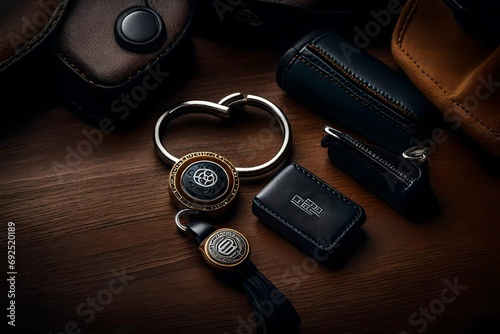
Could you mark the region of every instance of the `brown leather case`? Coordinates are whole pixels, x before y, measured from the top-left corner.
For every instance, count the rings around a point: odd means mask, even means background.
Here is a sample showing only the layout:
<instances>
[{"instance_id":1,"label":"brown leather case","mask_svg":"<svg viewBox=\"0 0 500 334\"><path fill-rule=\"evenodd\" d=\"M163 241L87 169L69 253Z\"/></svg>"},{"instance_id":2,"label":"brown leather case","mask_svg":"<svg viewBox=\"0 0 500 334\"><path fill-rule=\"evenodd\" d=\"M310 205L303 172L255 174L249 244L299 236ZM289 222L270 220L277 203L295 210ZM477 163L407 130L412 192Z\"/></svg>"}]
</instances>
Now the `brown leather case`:
<instances>
[{"instance_id":1,"label":"brown leather case","mask_svg":"<svg viewBox=\"0 0 500 334\"><path fill-rule=\"evenodd\" d=\"M53 87L55 80L54 72L50 61L51 57L50 48L56 30L60 27L59 23L67 10L68 0L48 0L28 1L24 0L10 1L0 1L0 96L12 99L12 96L29 96L29 98L16 98L16 109L4 108L0 114L0 132L8 129L16 123L25 123L27 119L44 110L43 106L53 100L56 96Z\"/></svg>"},{"instance_id":2,"label":"brown leather case","mask_svg":"<svg viewBox=\"0 0 500 334\"><path fill-rule=\"evenodd\" d=\"M146 1L134 0L117 0L101 1L84 0L73 3L58 36L55 50L60 90L70 104L71 109L88 122L106 132L112 131L117 128L131 126L145 115L147 103L160 91L163 97L169 90L168 85L175 83L180 74L186 75L193 59L191 34L192 6L190 0L150 0ZM117 42L115 30L118 17L129 8L146 8L155 12L160 16L166 30L166 38L155 50L134 51L126 48Z\"/></svg>"},{"instance_id":3,"label":"brown leather case","mask_svg":"<svg viewBox=\"0 0 500 334\"><path fill-rule=\"evenodd\" d=\"M409 0L400 16L392 38L392 53L399 65L414 83L442 113L444 121L453 128L461 130L487 152L496 157L500 157L500 47L492 48L487 46L462 29L454 16L452 11L443 1L429 0Z\"/></svg>"}]
</instances>

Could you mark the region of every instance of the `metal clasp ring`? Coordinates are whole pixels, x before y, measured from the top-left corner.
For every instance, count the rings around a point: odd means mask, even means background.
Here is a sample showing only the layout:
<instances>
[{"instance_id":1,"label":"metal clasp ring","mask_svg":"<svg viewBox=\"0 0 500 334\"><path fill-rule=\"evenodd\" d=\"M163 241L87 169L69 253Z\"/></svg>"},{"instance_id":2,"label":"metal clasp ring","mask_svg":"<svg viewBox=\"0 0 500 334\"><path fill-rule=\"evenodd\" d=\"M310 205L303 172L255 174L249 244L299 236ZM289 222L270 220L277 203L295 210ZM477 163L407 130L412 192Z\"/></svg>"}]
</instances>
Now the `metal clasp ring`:
<instances>
[{"instance_id":1,"label":"metal clasp ring","mask_svg":"<svg viewBox=\"0 0 500 334\"><path fill-rule=\"evenodd\" d=\"M187 228L185 224L184 226L181 221L182 216L189 214L190 215L198 215L199 213L199 212L194 210L188 209L183 209L178 212L175 217L175 222L177 226L181 231L186 232L187 232Z\"/></svg>"},{"instance_id":2,"label":"metal clasp ring","mask_svg":"<svg viewBox=\"0 0 500 334\"><path fill-rule=\"evenodd\" d=\"M169 122L179 116L192 113L202 113L217 116L223 118L229 118L233 109L244 105L248 105L263 109L273 116L279 123L283 136L282 144L279 150L275 156L267 162L257 166L251 167L236 167L238 174L242 177L255 177L264 175L270 172L282 163L289 154L291 147L291 138L292 134L289 122L287 118L280 108L271 102L261 97L253 95L249 95L245 98L241 93L235 93L225 97L218 103L196 100L183 102L172 107L163 113L157 121L154 130L153 140L156 151L162 160L172 166L180 160L168 152L161 142L163 132Z\"/></svg>"},{"instance_id":3,"label":"metal clasp ring","mask_svg":"<svg viewBox=\"0 0 500 334\"><path fill-rule=\"evenodd\" d=\"M416 160L420 163L422 163L429 159L428 158L428 157L430 149L429 147L424 147L417 146L410 148L403 152L402 155L405 159L410 160Z\"/></svg>"}]
</instances>

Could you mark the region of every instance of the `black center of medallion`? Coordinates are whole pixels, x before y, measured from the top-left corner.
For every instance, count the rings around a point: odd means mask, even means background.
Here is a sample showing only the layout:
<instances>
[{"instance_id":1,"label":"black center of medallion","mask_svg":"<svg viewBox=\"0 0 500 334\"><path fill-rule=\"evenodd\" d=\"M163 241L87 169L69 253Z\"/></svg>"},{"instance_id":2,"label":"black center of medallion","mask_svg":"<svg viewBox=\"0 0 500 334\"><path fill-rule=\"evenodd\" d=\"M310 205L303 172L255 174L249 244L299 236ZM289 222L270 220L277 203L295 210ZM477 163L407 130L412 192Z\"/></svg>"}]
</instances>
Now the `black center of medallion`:
<instances>
[{"instance_id":1,"label":"black center of medallion","mask_svg":"<svg viewBox=\"0 0 500 334\"><path fill-rule=\"evenodd\" d=\"M216 200L225 194L229 185L227 173L221 166L213 162L207 161L199 161L189 166L184 172L182 176L182 185L185 191L192 197L200 201L212 201Z\"/></svg>"}]
</instances>

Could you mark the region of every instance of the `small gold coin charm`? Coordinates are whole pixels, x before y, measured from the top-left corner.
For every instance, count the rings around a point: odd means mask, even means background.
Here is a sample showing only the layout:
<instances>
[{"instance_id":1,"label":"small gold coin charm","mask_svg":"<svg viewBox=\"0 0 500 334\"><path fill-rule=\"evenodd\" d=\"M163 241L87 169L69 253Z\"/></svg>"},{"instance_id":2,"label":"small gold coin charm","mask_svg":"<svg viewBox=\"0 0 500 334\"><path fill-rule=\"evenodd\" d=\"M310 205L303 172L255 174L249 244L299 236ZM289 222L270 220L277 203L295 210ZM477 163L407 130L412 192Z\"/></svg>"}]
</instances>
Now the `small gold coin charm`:
<instances>
[{"instance_id":1,"label":"small gold coin charm","mask_svg":"<svg viewBox=\"0 0 500 334\"><path fill-rule=\"evenodd\" d=\"M225 158L215 153L209 152L195 152L184 156L176 163L172 167L169 178L169 184L170 198L177 207L189 209L197 211L211 217L224 213L235 199L237 195L239 187L239 177L235 167Z\"/></svg>"},{"instance_id":2,"label":"small gold coin charm","mask_svg":"<svg viewBox=\"0 0 500 334\"><path fill-rule=\"evenodd\" d=\"M250 256L250 245L246 238L239 232L232 229L223 228L215 231L200 244L199 249L202 253L206 262L213 267L220 270L229 270L234 268L244 262Z\"/></svg>"}]
</instances>

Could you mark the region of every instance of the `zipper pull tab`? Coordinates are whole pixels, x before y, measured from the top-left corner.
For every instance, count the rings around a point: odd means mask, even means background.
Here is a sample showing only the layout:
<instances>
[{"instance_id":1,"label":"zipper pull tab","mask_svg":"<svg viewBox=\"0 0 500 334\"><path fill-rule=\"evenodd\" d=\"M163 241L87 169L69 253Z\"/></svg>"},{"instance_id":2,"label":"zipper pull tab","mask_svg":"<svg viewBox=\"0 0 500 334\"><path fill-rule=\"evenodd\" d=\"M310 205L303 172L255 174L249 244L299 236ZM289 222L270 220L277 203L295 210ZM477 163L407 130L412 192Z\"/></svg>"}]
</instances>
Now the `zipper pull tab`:
<instances>
[{"instance_id":1,"label":"zipper pull tab","mask_svg":"<svg viewBox=\"0 0 500 334\"><path fill-rule=\"evenodd\" d=\"M327 134L323 139L321 142L321 146L324 147L328 147L336 140L342 141L344 134L338 130L330 126L324 126L323 131Z\"/></svg>"},{"instance_id":2,"label":"zipper pull tab","mask_svg":"<svg viewBox=\"0 0 500 334\"><path fill-rule=\"evenodd\" d=\"M416 146L411 148L410 148L403 152L402 155L405 159L410 160L415 160L419 162L419 163L423 163L427 161L429 159L430 149L431 148L427 147Z\"/></svg>"},{"instance_id":3,"label":"zipper pull tab","mask_svg":"<svg viewBox=\"0 0 500 334\"><path fill-rule=\"evenodd\" d=\"M331 137L335 138L336 139L342 139L343 133L340 131L330 126L325 126L324 128L324 132Z\"/></svg>"}]
</instances>

